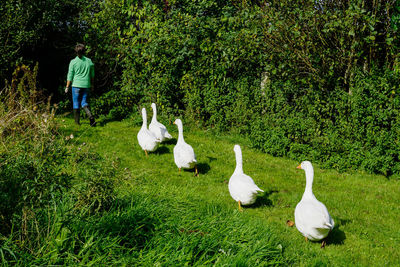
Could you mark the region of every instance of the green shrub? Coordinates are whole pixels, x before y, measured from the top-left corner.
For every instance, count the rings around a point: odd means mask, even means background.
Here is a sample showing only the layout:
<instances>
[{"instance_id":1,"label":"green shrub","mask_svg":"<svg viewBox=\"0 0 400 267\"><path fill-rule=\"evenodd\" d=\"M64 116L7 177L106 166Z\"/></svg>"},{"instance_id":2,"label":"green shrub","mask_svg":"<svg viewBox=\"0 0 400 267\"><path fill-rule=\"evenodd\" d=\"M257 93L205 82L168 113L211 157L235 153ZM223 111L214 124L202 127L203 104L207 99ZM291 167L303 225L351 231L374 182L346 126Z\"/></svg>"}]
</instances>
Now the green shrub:
<instances>
[{"instance_id":1,"label":"green shrub","mask_svg":"<svg viewBox=\"0 0 400 267\"><path fill-rule=\"evenodd\" d=\"M106 116L112 120L119 120L128 117L132 112L136 111L138 102L140 104L138 93L133 91L120 91L112 90L96 98L91 100L91 106L93 114L97 116Z\"/></svg>"},{"instance_id":2,"label":"green shrub","mask_svg":"<svg viewBox=\"0 0 400 267\"><path fill-rule=\"evenodd\" d=\"M383 74L379 72L368 75L361 72L354 77L354 86L350 88L351 94L345 92L319 93L311 91L303 95L297 95L282 85L271 83L266 90L266 98L264 102L264 110L265 114L255 119L252 124L250 135L253 146L273 155L280 156L286 156L300 161L306 159L319 162L324 166L341 170L361 168L369 172L380 173L386 175L399 174L399 156L400 150L397 145L399 118L398 118L400 98L397 94L399 89L397 78L392 71L388 71ZM275 101L268 99L275 96Z\"/></svg>"},{"instance_id":3,"label":"green shrub","mask_svg":"<svg viewBox=\"0 0 400 267\"><path fill-rule=\"evenodd\" d=\"M396 87L394 76L399 74L399 60L397 52L400 42L398 35L400 11L398 3L380 0L373 3L366 1L271 1L267 3L256 1L190 1L182 0L159 3L148 1L103 1L92 18L86 39L105 54L100 56L123 74L116 84L122 88L122 92L113 91L101 97L95 107L96 112L115 118L127 117L129 112L137 112L125 99L127 93L134 95L134 105L144 105L154 101L171 115L183 115L190 121L222 131L233 131L250 136L254 146L273 155L317 161L324 166L338 169L361 168L368 171L390 175L399 171L397 149L386 140L395 140L397 135L393 128L397 120L395 116L397 96L386 93L387 88Z\"/></svg>"}]
</instances>

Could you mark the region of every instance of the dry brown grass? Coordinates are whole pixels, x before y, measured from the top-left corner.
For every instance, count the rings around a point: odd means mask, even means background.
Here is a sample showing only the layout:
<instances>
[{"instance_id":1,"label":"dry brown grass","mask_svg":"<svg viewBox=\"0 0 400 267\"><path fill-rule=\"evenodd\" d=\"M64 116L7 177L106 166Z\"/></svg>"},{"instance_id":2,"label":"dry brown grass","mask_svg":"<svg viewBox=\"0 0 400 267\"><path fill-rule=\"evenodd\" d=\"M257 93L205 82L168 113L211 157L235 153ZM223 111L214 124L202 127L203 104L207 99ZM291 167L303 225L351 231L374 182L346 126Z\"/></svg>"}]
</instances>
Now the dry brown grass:
<instances>
[{"instance_id":1,"label":"dry brown grass","mask_svg":"<svg viewBox=\"0 0 400 267\"><path fill-rule=\"evenodd\" d=\"M31 70L27 65L21 65L16 68L12 76L11 82L6 82L5 88L0 91L0 139L3 143L8 142L18 136L18 140L25 139L35 140L52 137L56 130L55 118L56 105L51 105L51 97L45 97L37 87L37 80L38 64Z\"/></svg>"}]
</instances>

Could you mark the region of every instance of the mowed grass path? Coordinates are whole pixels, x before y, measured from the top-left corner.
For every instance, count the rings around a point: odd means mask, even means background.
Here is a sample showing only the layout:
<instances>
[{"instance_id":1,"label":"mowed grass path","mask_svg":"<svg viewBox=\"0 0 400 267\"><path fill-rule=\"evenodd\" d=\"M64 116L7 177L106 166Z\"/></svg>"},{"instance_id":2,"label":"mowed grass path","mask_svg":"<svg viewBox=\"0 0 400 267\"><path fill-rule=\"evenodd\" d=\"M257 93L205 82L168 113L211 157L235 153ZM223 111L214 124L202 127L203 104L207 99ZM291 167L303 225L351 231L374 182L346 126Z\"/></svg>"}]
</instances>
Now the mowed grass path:
<instances>
[{"instance_id":1,"label":"mowed grass path","mask_svg":"<svg viewBox=\"0 0 400 267\"><path fill-rule=\"evenodd\" d=\"M250 221L254 220L263 225L282 246L285 264L304 265L355 266L389 266L400 265L400 181L388 179L382 176L365 174L361 172L347 173L339 173L329 170L322 170L314 163L315 174L313 188L315 196L326 205L336 224L334 231L330 233L326 248L320 249L320 243L306 242L297 229L286 225L287 220L294 220L294 210L304 191L305 183L305 171L295 169L299 162L273 157L250 148L246 140L237 136L217 135L209 131L201 130L184 126L185 141L194 147L199 165L200 177L194 177L193 172L185 171L179 174L173 158L173 148L176 140L160 146L156 152L152 153L146 158L137 141L137 132L141 129L130 120L119 122L110 122L92 129L86 124L76 128L70 118L60 118L64 135L74 134L74 141L78 144L86 143L90 148L107 158L119 158L122 166L131 175L118 190L120 195L128 195L134 191L155 196L179 203L179 208L183 210L206 204L211 210L214 206L222 207L232 213L238 213L237 204L230 196L228 189L228 181L235 168L234 144L240 144L243 152L243 162L244 172L253 178L257 185L268 193L255 204L238 214ZM165 123L170 133L177 139L177 126ZM178 211L170 210L171 215L180 217ZM263 242L262 238L258 240L249 240L248 242Z\"/></svg>"}]
</instances>

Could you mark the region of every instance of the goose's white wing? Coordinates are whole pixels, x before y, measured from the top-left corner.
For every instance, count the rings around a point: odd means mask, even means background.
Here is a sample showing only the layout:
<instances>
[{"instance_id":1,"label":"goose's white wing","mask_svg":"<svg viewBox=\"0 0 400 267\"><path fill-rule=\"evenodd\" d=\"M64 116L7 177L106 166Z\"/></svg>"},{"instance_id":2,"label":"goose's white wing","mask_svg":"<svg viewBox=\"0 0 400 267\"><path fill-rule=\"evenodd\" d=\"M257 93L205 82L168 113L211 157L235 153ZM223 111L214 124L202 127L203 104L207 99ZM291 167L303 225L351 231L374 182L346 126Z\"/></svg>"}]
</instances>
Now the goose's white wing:
<instances>
[{"instance_id":1,"label":"goose's white wing","mask_svg":"<svg viewBox=\"0 0 400 267\"><path fill-rule=\"evenodd\" d=\"M310 240L320 240L327 236L330 231L334 226L334 222L329 213L325 205L316 199L302 199L297 205L295 211L295 220L296 226L300 232Z\"/></svg>"},{"instance_id":2,"label":"goose's white wing","mask_svg":"<svg viewBox=\"0 0 400 267\"><path fill-rule=\"evenodd\" d=\"M145 128L141 128L139 132L138 133L137 137L139 145L141 146L143 150L150 151L155 151L157 148L160 142L160 140L156 138L156 137L152 132Z\"/></svg>"},{"instance_id":3,"label":"goose's white wing","mask_svg":"<svg viewBox=\"0 0 400 267\"><path fill-rule=\"evenodd\" d=\"M166 127L164 125L157 121L152 121L149 126L149 130L154 133L156 137L162 141L163 141L166 139L171 139L172 137L168 132Z\"/></svg>"},{"instance_id":4,"label":"goose's white wing","mask_svg":"<svg viewBox=\"0 0 400 267\"><path fill-rule=\"evenodd\" d=\"M196 162L197 162L196 157L196 156L193 149L189 144L183 143L184 144L176 145L174 148L174 158L175 162L179 169L180 168L193 168Z\"/></svg>"},{"instance_id":5,"label":"goose's white wing","mask_svg":"<svg viewBox=\"0 0 400 267\"><path fill-rule=\"evenodd\" d=\"M152 121L149 125L149 130L154 134L156 138L162 141L162 132L160 128L157 124L156 122Z\"/></svg>"},{"instance_id":6,"label":"goose's white wing","mask_svg":"<svg viewBox=\"0 0 400 267\"><path fill-rule=\"evenodd\" d=\"M232 197L235 201L239 201L240 200L243 205L249 205L254 203L256 199L258 191L259 192L263 192L263 190L261 189L256 185L251 177L245 174L234 174L230 177L228 188L229 186L229 191Z\"/></svg>"}]
</instances>

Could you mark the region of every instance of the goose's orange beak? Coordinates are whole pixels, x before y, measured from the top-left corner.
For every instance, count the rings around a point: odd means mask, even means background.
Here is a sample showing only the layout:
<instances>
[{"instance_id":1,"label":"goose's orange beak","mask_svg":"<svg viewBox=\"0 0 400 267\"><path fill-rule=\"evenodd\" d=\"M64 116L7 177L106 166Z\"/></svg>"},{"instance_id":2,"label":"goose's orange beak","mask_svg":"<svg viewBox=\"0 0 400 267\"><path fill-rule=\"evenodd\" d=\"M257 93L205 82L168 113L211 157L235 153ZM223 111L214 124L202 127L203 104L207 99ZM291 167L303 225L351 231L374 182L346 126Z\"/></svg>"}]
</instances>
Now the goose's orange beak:
<instances>
[{"instance_id":1,"label":"goose's orange beak","mask_svg":"<svg viewBox=\"0 0 400 267\"><path fill-rule=\"evenodd\" d=\"M301 169L301 164L296 167L297 169Z\"/></svg>"}]
</instances>

